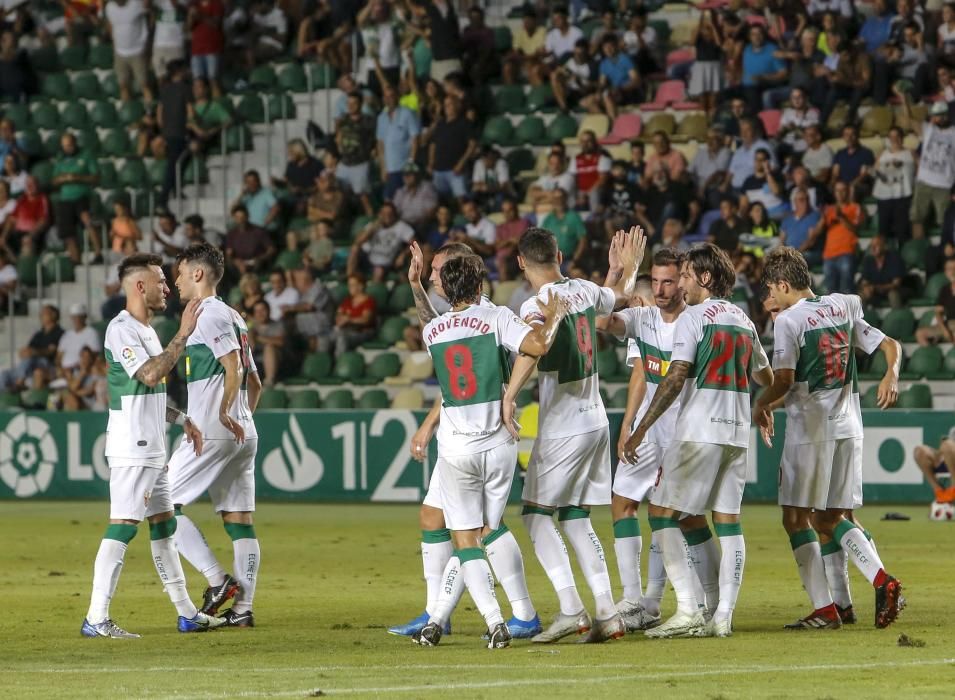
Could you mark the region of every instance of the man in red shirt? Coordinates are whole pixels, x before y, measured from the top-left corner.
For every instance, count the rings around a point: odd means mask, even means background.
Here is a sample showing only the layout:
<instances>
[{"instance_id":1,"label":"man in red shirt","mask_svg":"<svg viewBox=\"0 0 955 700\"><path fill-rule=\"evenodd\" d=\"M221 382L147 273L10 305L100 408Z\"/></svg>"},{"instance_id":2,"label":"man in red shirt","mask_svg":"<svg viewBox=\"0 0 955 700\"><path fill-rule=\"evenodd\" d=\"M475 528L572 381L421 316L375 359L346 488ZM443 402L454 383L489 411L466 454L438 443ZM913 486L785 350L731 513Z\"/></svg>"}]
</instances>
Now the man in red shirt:
<instances>
[{"instance_id":1,"label":"man in red shirt","mask_svg":"<svg viewBox=\"0 0 955 700\"><path fill-rule=\"evenodd\" d=\"M224 34L222 29L225 10L222 0L193 0L188 13L188 25L191 31L191 71L194 78L201 78L209 81L213 96L217 98L221 96L221 89L218 82L221 58L224 48Z\"/></svg>"},{"instance_id":2,"label":"man in red shirt","mask_svg":"<svg viewBox=\"0 0 955 700\"><path fill-rule=\"evenodd\" d=\"M609 156L598 148L596 137L593 131L587 130L580 134L579 140L582 151L571 160L570 172L576 177L576 208L581 209L595 210L599 202L599 194L601 188L608 179L612 164Z\"/></svg>"},{"instance_id":3,"label":"man in red shirt","mask_svg":"<svg viewBox=\"0 0 955 700\"><path fill-rule=\"evenodd\" d=\"M40 190L36 180L32 175L26 178L25 190L17 200L14 210L6 219L0 231L0 246L10 252L14 260L17 252L27 255L37 255L43 252L46 233L50 225L51 215L49 199Z\"/></svg>"}]
</instances>

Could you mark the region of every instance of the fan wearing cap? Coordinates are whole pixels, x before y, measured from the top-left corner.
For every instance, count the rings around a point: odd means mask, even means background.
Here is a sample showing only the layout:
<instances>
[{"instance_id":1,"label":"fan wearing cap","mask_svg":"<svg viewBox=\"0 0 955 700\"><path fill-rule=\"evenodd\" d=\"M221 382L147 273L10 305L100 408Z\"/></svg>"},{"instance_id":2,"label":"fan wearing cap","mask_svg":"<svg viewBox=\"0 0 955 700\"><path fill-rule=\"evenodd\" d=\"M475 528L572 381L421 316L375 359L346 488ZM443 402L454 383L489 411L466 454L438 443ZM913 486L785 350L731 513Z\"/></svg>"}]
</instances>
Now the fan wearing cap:
<instances>
[{"instance_id":1,"label":"fan wearing cap","mask_svg":"<svg viewBox=\"0 0 955 700\"><path fill-rule=\"evenodd\" d=\"M936 225L942 225L945 211L950 202L950 191L955 181L955 129L950 122L948 105L943 102L935 102L930 108L928 121L921 123L914 119L908 95L896 87L895 92L902 100L904 117L900 126L914 131L921 141L920 146L921 154L914 188L910 213L913 238L924 238L925 226L931 214Z\"/></svg>"},{"instance_id":2,"label":"fan wearing cap","mask_svg":"<svg viewBox=\"0 0 955 700\"><path fill-rule=\"evenodd\" d=\"M101 351L102 345L99 335L96 330L87 324L88 316L87 306L81 303L76 303L70 307L69 312L72 328L64 332L58 343L55 363L58 376L64 376L71 372L80 364L80 355L83 348L87 347L97 353Z\"/></svg>"}]
</instances>

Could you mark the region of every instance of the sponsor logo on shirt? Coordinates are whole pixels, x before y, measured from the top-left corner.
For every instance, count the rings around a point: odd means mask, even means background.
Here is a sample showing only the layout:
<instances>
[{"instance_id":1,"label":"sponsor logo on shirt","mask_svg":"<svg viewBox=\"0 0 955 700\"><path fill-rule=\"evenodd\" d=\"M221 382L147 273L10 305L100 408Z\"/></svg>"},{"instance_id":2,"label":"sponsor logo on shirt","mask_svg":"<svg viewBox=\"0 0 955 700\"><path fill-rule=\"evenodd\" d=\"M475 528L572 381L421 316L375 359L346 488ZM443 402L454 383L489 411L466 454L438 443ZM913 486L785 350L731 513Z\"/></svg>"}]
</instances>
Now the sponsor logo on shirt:
<instances>
[{"instance_id":1,"label":"sponsor logo on shirt","mask_svg":"<svg viewBox=\"0 0 955 700\"><path fill-rule=\"evenodd\" d=\"M668 371L671 362L651 355L647 355L645 363L645 369L652 374L665 377Z\"/></svg>"},{"instance_id":2,"label":"sponsor logo on shirt","mask_svg":"<svg viewBox=\"0 0 955 700\"><path fill-rule=\"evenodd\" d=\"M134 364L137 358L135 351L129 347L123 347L120 354L123 360L126 365L130 365Z\"/></svg>"}]
</instances>

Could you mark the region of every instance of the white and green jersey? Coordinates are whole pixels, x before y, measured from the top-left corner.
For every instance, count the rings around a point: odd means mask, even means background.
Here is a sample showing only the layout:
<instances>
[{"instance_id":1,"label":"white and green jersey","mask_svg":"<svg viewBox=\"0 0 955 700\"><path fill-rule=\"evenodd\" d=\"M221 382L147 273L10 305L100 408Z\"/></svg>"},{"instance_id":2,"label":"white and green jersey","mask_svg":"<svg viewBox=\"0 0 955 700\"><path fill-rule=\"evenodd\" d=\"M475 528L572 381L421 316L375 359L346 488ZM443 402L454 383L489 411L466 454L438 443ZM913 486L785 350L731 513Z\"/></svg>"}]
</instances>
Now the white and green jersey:
<instances>
[{"instance_id":1,"label":"white and green jersey","mask_svg":"<svg viewBox=\"0 0 955 700\"><path fill-rule=\"evenodd\" d=\"M778 315L774 326L774 369L794 369L795 381L785 398L786 415L786 444L816 443L845 438L862 437L863 429L854 348L860 348L870 355L878 348L885 335L864 321L861 299L855 295L832 294L801 300Z\"/></svg>"},{"instance_id":2,"label":"white and green jersey","mask_svg":"<svg viewBox=\"0 0 955 700\"><path fill-rule=\"evenodd\" d=\"M586 280L564 278L560 281L543 285L536 296L525 301L521 308L521 315L526 321L540 323L543 319L536 299L546 303L550 289L569 302L569 312L561 322L554 342L547 354L540 358L538 365L540 403L538 437L545 439L568 437L595 431L609 424L600 394L596 350L596 318L611 314L616 300L613 291Z\"/></svg>"},{"instance_id":3,"label":"white and green jersey","mask_svg":"<svg viewBox=\"0 0 955 700\"><path fill-rule=\"evenodd\" d=\"M163 349L155 330L150 326L141 323L124 309L108 325L105 333L104 352L108 367L109 413L105 454L111 466L140 466L163 467L166 461L166 378L151 387L134 378L135 373L152 357L160 354Z\"/></svg>"},{"instance_id":4,"label":"white and green jersey","mask_svg":"<svg viewBox=\"0 0 955 700\"><path fill-rule=\"evenodd\" d=\"M727 300L711 298L697 305L687 307L676 322L671 362L682 361L690 363L691 367L680 397L681 404L673 440L683 442L695 442L745 447L749 445L751 424L750 375L770 365L752 322L738 306Z\"/></svg>"},{"instance_id":5,"label":"white and green jersey","mask_svg":"<svg viewBox=\"0 0 955 700\"><path fill-rule=\"evenodd\" d=\"M501 399L504 385L509 377L509 352L517 352L531 328L508 309L483 302L458 312L450 311L430 321L423 330L423 339L432 359L442 396L441 414L437 435L440 455L453 456L486 451L505 443L512 438L501 422Z\"/></svg>"},{"instance_id":6,"label":"white and green jersey","mask_svg":"<svg viewBox=\"0 0 955 700\"><path fill-rule=\"evenodd\" d=\"M626 329L624 335L628 340L627 363L631 367L638 361L642 363L646 380L646 393L634 420L634 428L643 419L659 385L665 377L670 365L676 321L668 322L664 321L657 306L628 308L616 313L624 320ZM669 445L673 438L680 406L678 398L653 425L647 433L644 441L665 446Z\"/></svg>"},{"instance_id":7,"label":"white and green jersey","mask_svg":"<svg viewBox=\"0 0 955 700\"><path fill-rule=\"evenodd\" d=\"M243 375L238 395L230 410L230 416L244 428L246 439L258 437L248 401L247 386L248 373L257 371L253 360L249 343L247 325L240 315L217 297L208 297L201 302L196 328L188 338L185 351L186 377L188 396L188 414L207 440L235 440L234 435L223 426L218 417L224 391L225 369L218 359L231 352L239 351Z\"/></svg>"}]
</instances>

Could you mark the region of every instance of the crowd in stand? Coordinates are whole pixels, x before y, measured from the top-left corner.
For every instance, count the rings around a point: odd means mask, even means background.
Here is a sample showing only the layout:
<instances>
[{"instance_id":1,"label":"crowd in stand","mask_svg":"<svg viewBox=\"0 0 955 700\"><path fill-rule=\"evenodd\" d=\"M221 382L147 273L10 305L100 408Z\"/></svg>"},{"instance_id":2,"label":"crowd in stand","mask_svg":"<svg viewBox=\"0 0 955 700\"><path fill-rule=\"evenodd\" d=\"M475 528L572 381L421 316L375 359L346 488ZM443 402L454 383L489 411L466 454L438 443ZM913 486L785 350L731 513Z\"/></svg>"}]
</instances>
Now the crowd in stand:
<instances>
[{"instance_id":1,"label":"crowd in stand","mask_svg":"<svg viewBox=\"0 0 955 700\"><path fill-rule=\"evenodd\" d=\"M182 222L165 212L151 238L170 261L190 242L204 237L223 243L227 261L226 293L251 323L267 385L282 379L308 349L341 353L372 339L382 314L365 285L401 278L410 240L418 240L427 257L448 241L464 241L486 260L490 285L519 279L515 243L527 226L540 225L556 233L567 273L603 281L610 237L618 229L640 224L654 246L686 247L710 239L733 255L739 276L733 298L761 322L766 319L755 299L764 251L780 243L797 247L824 280L819 289L860 294L867 304L901 306L920 291L922 280L899 256L904 242L929 238L923 276L942 271L952 280L939 295L937 324L918 333L920 343L949 342L955 329L955 240L955 6L932 0L756 0L695 3L689 47L669 47L652 22L657 5L637 0L576 0L568 5L542 1L526 3L505 50L481 6L447 0L308 0L301 2L190 0L66 1L65 30L71 43L110 35L122 100L139 91L153 105L140 129L139 152L175 162L183 152L201 153L235 117L221 100L223 64L250 68L288 53L300 62L327 62L341 75L330 129L290 143L284 174L245 172L240 196L231 205L231 226L220 238L195 215ZM493 141L483 129L495 112L495 91L514 86L550 89L558 116L653 114L642 109L665 80L682 81L684 104L668 104L684 114L703 113L707 124L691 159L667 130L646 131L612 154L596 133L584 129L572 146L560 140L547 146L531 179L511 170L508 147ZM65 133L50 192L39 192L18 149L14 124L0 120L0 297L13 293L8 274L20 253L41 251L51 228L78 262L78 238L90 223L89 196L97 181L96 163ZM56 29L31 17L29 2L8 13L0 42L0 91L4 99L23 99L33 90L28 48L50 40ZM144 235L122 200L111 217L108 249L91 253L118 257L143 246ZM56 361L49 343L4 382L46 382ZM896 117L874 134L864 128L867 111L892 105ZM862 256L859 240L873 209L877 234ZM346 281L349 295L336 307L328 281ZM174 172L170 164L160 200L174 194ZM122 307L114 286L104 312ZM862 134L883 139L878 157ZM404 340L413 349L420 342L410 330ZM519 286L514 307L530 292Z\"/></svg>"}]
</instances>

